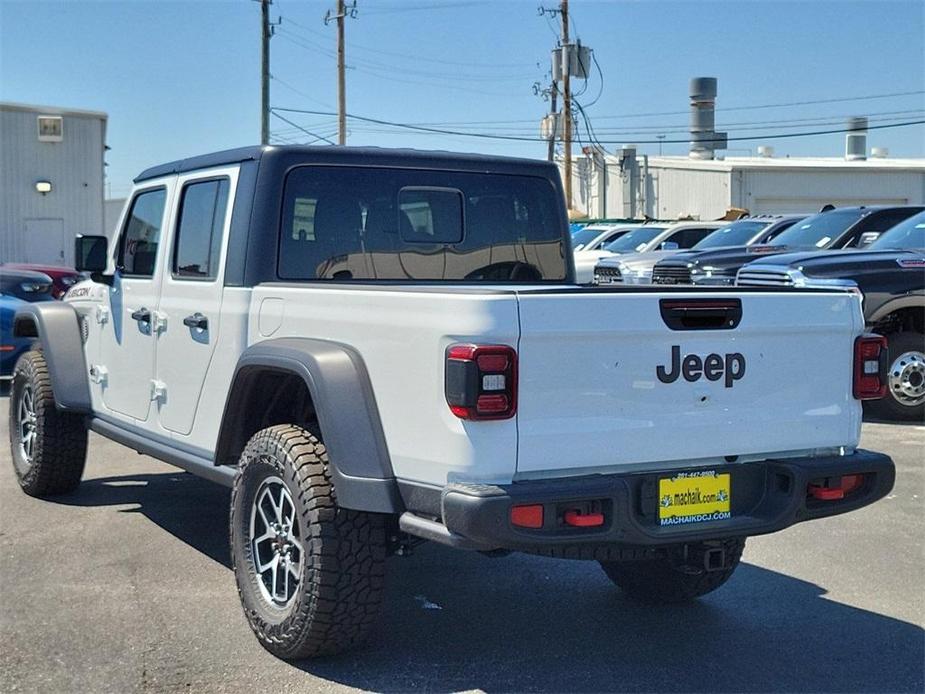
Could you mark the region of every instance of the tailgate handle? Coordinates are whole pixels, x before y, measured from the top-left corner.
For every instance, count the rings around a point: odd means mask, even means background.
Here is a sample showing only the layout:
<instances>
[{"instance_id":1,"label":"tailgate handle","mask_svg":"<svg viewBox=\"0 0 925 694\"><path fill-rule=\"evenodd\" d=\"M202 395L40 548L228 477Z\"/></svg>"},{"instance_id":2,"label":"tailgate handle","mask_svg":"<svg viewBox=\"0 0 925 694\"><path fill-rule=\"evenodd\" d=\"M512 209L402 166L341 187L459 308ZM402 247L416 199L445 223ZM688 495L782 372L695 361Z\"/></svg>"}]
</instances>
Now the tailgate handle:
<instances>
[{"instance_id":1,"label":"tailgate handle","mask_svg":"<svg viewBox=\"0 0 925 694\"><path fill-rule=\"evenodd\" d=\"M671 330L723 330L734 329L740 323L742 315L741 299L722 300L710 299L689 299L681 300L661 299L659 303L662 319Z\"/></svg>"}]
</instances>

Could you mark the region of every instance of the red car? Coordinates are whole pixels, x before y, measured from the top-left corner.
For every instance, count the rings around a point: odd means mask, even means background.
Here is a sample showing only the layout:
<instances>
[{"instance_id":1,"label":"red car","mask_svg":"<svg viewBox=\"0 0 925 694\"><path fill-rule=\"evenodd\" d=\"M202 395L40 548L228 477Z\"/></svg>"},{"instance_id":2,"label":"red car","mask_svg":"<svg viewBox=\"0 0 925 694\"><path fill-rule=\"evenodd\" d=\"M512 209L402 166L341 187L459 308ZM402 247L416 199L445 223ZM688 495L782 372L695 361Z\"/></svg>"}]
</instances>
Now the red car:
<instances>
[{"instance_id":1,"label":"red car","mask_svg":"<svg viewBox=\"0 0 925 694\"><path fill-rule=\"evenodd\" d=\"M43 273L52 279L53 283L51 294L56 299L61 299L70 287L81 279L80 274L73 268L58 266L10 263L1 265L0 267L23 270L28 270Z\"/></svg>"}]
</instances>

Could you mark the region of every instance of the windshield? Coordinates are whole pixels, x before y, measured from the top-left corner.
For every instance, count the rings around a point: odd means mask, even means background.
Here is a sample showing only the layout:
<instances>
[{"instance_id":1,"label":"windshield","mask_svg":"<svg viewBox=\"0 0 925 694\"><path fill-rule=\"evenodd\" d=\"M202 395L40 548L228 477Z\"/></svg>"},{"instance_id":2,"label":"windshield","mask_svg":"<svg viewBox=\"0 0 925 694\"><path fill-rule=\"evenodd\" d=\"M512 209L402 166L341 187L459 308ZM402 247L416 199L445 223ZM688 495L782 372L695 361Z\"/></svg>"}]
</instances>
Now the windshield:
<instances>
[{"instance_id":1,"label":"windshield","mask_svg":"<svg viewBox=\"0 0 925 694\"><path fill-rule=\"evenodd\" d=\"M896 249L925 249L925 212L921 212L894 226L868 247L873 250Z\"/></svg>"},{"instance_id":2,"label":"windshield","mask_svg":"<svg viewBox=\"0 0 925 694\"><path fill-rule=\"evenodd\" d=\"M720 228L713 232L694 246L695 250L728 246L740 246L747 245L757 234L770 225L770 221L749 221L741 220Z\"/></svg>"},{"instance_id":3,"label":"windshield","mask_svg":"<svg viewBox=\"0 0 925 694\"><path fill-rule=\"evenodd\" d=\"M784 245L794 247L808 247L825 248L836 239L863 216L864 209L846 209L830 211L811 216L797 223L773 239L774 245Z\"/></svg>"},{"instance_id":4,"label":"windshield","mask_svg":"<svg viewBox=\"0 0 925 694\"><path fill-rule=\"evenodd\" d=\"M580 250L593 241L607 230L599 227L586 227L572 234L572 244L573 250Z\"/></svg>"},{"instance_id":5,"label":"windshield","mask_svg":"<svg viewBox=\"0 0 925 694\"><path fill-rule=\"evenodd\" d=\"M665 227L656 227L644 226L630 231L624 234L614 241L605 246L604 250L616 253L640 251L662 232L667 228Z\"/></svg>"}]
</instances>

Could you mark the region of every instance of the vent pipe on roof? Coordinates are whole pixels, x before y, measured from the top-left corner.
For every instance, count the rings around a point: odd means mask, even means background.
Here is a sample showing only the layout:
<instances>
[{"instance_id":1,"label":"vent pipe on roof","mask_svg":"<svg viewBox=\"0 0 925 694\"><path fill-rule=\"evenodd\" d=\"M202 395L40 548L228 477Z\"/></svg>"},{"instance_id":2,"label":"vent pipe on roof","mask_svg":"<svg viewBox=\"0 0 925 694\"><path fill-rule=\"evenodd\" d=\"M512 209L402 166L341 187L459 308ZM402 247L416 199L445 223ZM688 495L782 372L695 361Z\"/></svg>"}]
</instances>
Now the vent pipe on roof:
<instances>
[{"instance_id":1,"label":"vent pipe on roof","mask_svg":"<svg viewBox=\"0 0 925 694\"><path fill-rule=\"evenodd\" d=\"M690 142L689 157L693 159L709 160L714 158L715 150L726 148L726 133L716 133L715 128L715 102L717 94L717 79L713 77L691 78L689 92L691 105L690 128Z\"/></svg>"},{"instance_id":2,"label":"vent pipe on roof","mask_svg":"<svg viewBox=\"0 0 925 694\"><path fill-rule=\"evenodd\" d=\"M845 159L849 161L861 161L866 160L868 120L866 117L854 117L847 120L847 131L845 145Z\"/></svg>"},{"instance_id":3,"label":"vent pipe on roof","mask_svg":"<svg viewBox=\"0 0 925 694\"><path fill-rule=\"evenodd\" d=\"M889 157L889 149L885 147L872 147L870 154L871 158L881 159L885 159Z\"/></svg>"},{"instance_id":4,"label":"vent pipe on roof","mask_svg":"<svg viewBox=\"0 0 925 694\"><path fill-rule=\"evenodd\" d=\"M757 149L758 156L764 158L773 158L775 153L774 147L766 145L760 145Z\"/></svg>"}]
</instances>

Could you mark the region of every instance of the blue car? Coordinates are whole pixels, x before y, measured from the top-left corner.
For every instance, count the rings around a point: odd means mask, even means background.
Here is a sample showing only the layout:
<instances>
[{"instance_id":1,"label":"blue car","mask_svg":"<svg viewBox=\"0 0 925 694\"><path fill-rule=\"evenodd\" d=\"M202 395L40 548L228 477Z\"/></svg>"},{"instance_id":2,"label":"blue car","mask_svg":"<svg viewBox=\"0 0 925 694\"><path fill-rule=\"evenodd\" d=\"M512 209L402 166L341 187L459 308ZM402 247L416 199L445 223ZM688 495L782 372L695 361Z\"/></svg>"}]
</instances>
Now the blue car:
<instances>
[{"instance_id":1,"label":"blue car","mask_svg":"<svg viewBox=\"0 0 925 694\"><path fill-rule=\"evenodd\" d=\"M9 379L19 356L31 346L32 338L14 338L12 334L13 320L18 307L29 302L54 300L52 279L45 274L25 270L2 268L0 272L0 380Z\"/></svg>"}]
</instances>

